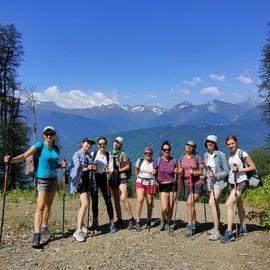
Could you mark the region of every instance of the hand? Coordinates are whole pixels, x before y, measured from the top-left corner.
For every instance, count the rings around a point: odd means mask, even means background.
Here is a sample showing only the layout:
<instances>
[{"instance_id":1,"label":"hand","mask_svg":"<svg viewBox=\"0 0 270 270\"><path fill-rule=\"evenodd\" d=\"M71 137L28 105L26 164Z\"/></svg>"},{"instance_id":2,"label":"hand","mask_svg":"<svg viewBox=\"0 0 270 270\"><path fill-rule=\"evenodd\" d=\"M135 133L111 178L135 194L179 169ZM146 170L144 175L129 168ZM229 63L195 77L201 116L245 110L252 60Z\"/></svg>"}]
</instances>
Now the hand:
<instances>
[{"instance_id":1,"label":"hand","mask_svg":"<svg viewBox=\"0 0 270 270\"><path fill-rule=\"evenodd\" d=\"M200 175L200 181L202 181L204 183L206 179L206 177L202 175Z\"/></svg>"},{"instance_id":2,"label":"hand","mask_svg":"<svg viewBox=\"0 0 270 270\"><path fill-rule=\"evenodd\" d=\"M110 173L109 168L107 165L104 169L105 173Z\"/></svg>"},{"instance_id":3,"label":"hand","mask_svg":"<svg viewBox=\"0 0 270 270\"><path fill-rule=\"evenodd\" d=\"M97 171L98 169L98 168L97 164L93 163L89 165L91 165L91 170L93 171Z\"/></svg>"},{"instance_id":4,"label":"hand","mask_svg":"<svg viewBox=\"0 0 270 270\"><path fill-rule=\"evenodd\" d=\"M116 167L113 171L115 174L119 173L119 171Z\"/></svg>"},{"instance_id":5,"label":"hand","mask_svg":"<svg viewBox=\"0 0 270 270\"><path fill-rule=\"evenodd\" d=\"M183 174L184 170L184 168L180 166L179 168L178 166L178 172L179 174Z\"/></svg>"},{"instance_id":6,"label":"hand","mask_svg":"<svg viewBox=\"0 0 270 270\"><path fill-rule=\"evenodd\" d=\"M207 173L207 175L209 178L213 178L214 176L213 171L212 173L211 171Z\"/></svg>"},{"instance_id":7,"label":"hand","mask_svg":"<svg viewBox=\"0 0 270 270\"><path fill-rule=\"evenodd\" d=\"M68 164L66 160L64 160L66 159L62 160L60 165L62 169L66 169L68 166Z\"/></svg>"},{"instance_id":8,"label":"hand","mask_svg":"<svg viewBox=\"0 0 270 270\"><path fill-rule=\"evenodd\" d=\"M4 155L4 163L9 163L11 158L11 156L10 155L6 155L5 157Z\"/></svg>"},{"instance_id":9,"label":"hand","mask_svg":"<svg viewBox=\"0 0 270 270\"><path fill-rule=\"evenodd\" d=\"M188 171L189 175L193 175L194 174L194 170L193 169L189 169Z\"/></svg>"},{"instance_id":10,"label":"hand","mask_svg":"<svg viewBox=\"0 0 270 270\"><path fill-rule=\"evenodd\" d=\"M238 171L239 173L239 169L237 165L238 164L233 164L232 171L237 173Z\"/></svg>"},{"instance_id":11,"label":"hand","mask_svg":"<svg viewBox=\"0 0 270 270\"><path fill-rule=\"evenodd\" d=\"M155 169L153 169L152 174L154 177L157 173L157 170Z\"/></svg>"}]
</instances>

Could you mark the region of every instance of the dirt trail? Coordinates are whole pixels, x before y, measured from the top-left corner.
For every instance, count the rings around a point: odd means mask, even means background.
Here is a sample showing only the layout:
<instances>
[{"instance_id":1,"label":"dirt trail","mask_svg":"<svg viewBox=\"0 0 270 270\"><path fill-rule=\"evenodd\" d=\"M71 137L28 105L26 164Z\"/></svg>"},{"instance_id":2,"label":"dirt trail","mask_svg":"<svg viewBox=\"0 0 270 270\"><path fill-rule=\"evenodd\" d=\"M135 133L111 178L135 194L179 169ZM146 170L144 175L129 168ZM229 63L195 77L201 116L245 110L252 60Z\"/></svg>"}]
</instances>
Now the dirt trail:
<instances>
[{"instance_id":1,"label":"dirt trail","mask_svg":"<svg viewBox=\"0 0 270 270\"><path fill-rule=\"evenodd\" d=\"M248 224L249 235L241 238L237 241L227 244L220 244L220 242L210 242L205 232L203 204L197 204L197 220L201 223L199 232L191 238L184 237L185 217L184 203L179 203L178 208L176 228L172 236L165 232L160 232L158 228L159 222L159 201L156 200L153 216L154 226L150 231L144 230L138 232L134 230L130 231L123 229L114 234L108 233L107 217L102 198L100 201L100 230L90 234L85 243L79 243L71 236L75 226L75 218L78 208L78 200L74 199L67 202L66 215L66 237L64 238L59 234L40 250L30 248L32 237L32 222L34 205L28 202L8 203L6 211L6 222L4 226L4 244L0 250L0 269L131 269L253 269L270 269L270 234L263 231L255 224ZM53 206L53 211L51 217L51 228L61 228L62 216L62 207L61 200L56 200ZM221 220L226 223L224 206L221 205ZM207 228L211 228L209 212L207 210ZM131 200L132 208L135 212L135 200ZM123 216L127 219L124 208L122 210ZM142 216L145 217L145 205Z\"/></svg>"}]
</instances>

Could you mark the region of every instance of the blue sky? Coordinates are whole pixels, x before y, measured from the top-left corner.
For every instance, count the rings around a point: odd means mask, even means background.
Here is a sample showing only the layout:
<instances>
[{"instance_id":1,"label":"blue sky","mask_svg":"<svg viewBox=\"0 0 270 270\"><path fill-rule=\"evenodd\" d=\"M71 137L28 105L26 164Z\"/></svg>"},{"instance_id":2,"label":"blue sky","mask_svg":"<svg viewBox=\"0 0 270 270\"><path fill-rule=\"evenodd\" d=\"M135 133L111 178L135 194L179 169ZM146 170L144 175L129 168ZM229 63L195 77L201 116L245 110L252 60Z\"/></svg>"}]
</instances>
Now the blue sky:
<instances>
[{"instance_id":1,"label":"blue sky","mask_svg":"<svg viewBox=\"0 0 270 270\"><path fill-rule=\"evenodd\" d=\"M268 29L267 24L270 20L270 1L235 1L229 0L217 1L164 1L134 1L121 0L95 1L58 1L10 0L1 2L0 19L1 24L15 23L18 31L22 33L25 54L24 62L19 71L19 77L25 87L35 87L39 99L45 101L51 100L63 107L86 107L114 102L133 105L137 104L156 105L168 107L187 100L195 104L204 103L215 98L236 103L251 98L257 98L256 87L258 80L257 67L260 61L262 48L266 41Z\"/></svg>"}]
</instances>

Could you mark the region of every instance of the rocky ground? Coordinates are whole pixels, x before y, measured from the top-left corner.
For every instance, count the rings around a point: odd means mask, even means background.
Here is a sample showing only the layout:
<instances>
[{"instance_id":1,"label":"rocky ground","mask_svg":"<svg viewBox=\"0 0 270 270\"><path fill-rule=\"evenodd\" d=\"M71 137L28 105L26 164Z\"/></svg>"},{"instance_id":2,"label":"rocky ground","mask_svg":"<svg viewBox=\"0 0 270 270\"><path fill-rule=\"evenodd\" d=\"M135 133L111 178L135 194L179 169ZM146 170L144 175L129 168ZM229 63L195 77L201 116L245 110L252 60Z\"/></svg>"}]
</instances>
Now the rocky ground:
<instances>
[{"instance_id":1,"label":"rocky ground","mask_svg":"<svg viewBox=\"0 0 270 270\"><path fill-rule=\"evenodd\" d=\"M79 243L73 238L72 234L75 228L75 219L79 204L77 198L66 200L66 225L64 238L60 233L62 221L62 203L60 199L55 200L50 221L51 229L56 232L54 238L41 249L31 249L32 231L32 221L35 204L25 201L14 203L8 202L5 213L5 220L3 236L3 243L0 249L0 269L235 269L270 269L270 233L264 231L254 223L248 224L249 235L228 244L222 244L218 241L214 242L209 241L208 237L204 231L206 227L211 229L211 222L204 226L204 211L203 204L197 204L197 219L200 223L200 230L195 236L188 238L184 237L185 218L184 203L178 203L178 209L176 227L173 233L160 232L158 228L159 222L159 201L156 200L153 217L154 224L150 231L145 229L139 232L134 230L130 231L123 229L114 234L110 234L108 230L106 213L102 199L100 199L100 229L95 232L91 231L85 243ZM222 221L226 222L224 205L221 206ZM135 212L135 200L131 200L132 206ZM127 219L126 212L122 208L123 216ZM210 221L209 212L206 219ZM145 217L145 210L142 215Z\"/></svg>"}]
</instances>

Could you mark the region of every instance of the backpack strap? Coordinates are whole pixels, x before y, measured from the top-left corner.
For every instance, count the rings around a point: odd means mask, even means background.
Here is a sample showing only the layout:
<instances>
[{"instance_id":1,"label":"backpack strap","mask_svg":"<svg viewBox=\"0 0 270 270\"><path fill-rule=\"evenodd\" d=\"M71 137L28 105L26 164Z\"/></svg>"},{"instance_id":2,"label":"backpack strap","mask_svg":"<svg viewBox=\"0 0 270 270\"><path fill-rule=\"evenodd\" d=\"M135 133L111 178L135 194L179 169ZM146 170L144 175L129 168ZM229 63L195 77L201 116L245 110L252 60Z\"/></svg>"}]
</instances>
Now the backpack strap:
<instances>
[{"instance_id":1,"label":"backpack strap","mask_svg":"<svg viewBox=\"0 0 270 270\"><path fill-rule=\"evenodd\" d=\"M139 162L138 170L140 171L140 168L144 160L144 159L141 158Z\"/></svg>"},{"instance_id":2,"label":"backpack strap","mask_svg":"<svg viewBox=\"0 0 270 270\"><path fill-rule=\"evenodd\" d=\"M239 149L238 154L239 157L243 165L243 168L247 167L246 166L244 160L243 154L243 150L241 149Z\"/></svg>"},{"instance_id":3,"label":"backpack strap","mask_svg":"<svg viewBox=\"0 0 270 270\"><path fill-rule=\"evenodd\" d=\"M94 151L93 156L92 155L93 162L94 162L97 155L97 151Z\"/></svg>"},{"instance_id":4,"label":"backpack strap","mask_svg":"<svg viewBox=\"0 0 270 270\"><path fill-rule=\"evenodd\" d=\"M105 153L106 155L107 164L109 164L110 154L110 153L106 151Z\"/></svg>"}]
</instances>

